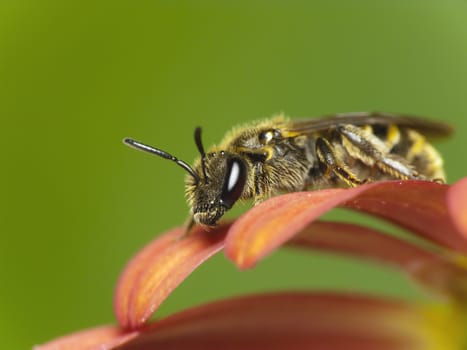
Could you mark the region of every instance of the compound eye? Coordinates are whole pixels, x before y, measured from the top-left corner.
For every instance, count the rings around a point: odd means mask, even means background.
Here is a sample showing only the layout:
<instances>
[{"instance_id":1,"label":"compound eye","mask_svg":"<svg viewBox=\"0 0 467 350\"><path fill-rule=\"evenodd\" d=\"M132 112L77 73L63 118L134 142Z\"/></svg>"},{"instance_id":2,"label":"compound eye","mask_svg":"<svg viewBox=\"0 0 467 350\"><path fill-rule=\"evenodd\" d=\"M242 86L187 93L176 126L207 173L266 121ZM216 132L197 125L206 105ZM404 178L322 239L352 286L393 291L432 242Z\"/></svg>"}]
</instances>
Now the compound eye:
<instances>
[{"instance_id":1,"label":"compound eye","mask_svg":"<svg viewBox=\"0 0 467 350\"><path fill-rule=\"evenodd\" d=\"M225 206L230 209L237 200L239 199L243 192L244 187L246 183L246 169L244 164L241 160L237 159L231 159L228 163L226 177L222 193L221 194L221 203Z\"/></svg>"}]
</instances>

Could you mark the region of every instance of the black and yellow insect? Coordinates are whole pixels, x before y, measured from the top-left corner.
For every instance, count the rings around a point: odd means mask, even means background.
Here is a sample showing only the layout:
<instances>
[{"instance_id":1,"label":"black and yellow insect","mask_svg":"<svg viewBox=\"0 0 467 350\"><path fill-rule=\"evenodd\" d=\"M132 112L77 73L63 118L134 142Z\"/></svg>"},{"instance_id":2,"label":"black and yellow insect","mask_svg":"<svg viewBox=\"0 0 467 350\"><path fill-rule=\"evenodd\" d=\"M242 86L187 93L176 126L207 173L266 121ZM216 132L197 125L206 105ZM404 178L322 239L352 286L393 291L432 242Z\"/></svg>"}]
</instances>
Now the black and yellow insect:
<instances>
[{"instance_id":1,"label":"black and yellow insect","mask_svg":"<svg viewBox=\"0 0 467 350\"><path fill-rule=\"evenodd\" d=\"M128 145L157 155L175 162L188 172L186 179L186 195L191 211L191 223L213 226L239 200L253 199L256 204L278 193L337 187L353 187L369 182L394 179L399 180L415 179L445 182L442 158L426 138L448 136L452 131L451 127L443 123L402 115L361 112L301 120L290 120L281 116L235 128L227 134L219 146L213 146L205 153L201 140L201 128L195 129L195 142L201 155L192 167L166 152L131 139L123 140Z\"/></svg>"}]
</instances>

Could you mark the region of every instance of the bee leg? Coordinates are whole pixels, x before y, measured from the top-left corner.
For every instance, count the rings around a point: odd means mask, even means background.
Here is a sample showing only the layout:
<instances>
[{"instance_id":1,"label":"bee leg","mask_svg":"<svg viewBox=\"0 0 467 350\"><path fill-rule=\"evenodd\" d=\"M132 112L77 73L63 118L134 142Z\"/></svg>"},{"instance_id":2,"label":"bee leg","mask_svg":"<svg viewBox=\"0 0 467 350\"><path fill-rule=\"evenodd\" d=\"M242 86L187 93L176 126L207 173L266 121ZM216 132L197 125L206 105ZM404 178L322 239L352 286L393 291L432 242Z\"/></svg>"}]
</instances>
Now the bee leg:
<instances>
[{"instance_id":1,"label":"bee leg","mask_svg":"<svg viewBox=\"0 0 467 350\"><path fill-rule=\"evenodd\" d=\"M326 139L322 138L318 138L316 141L316 150L319 163L320 167L324 167L324 176L329 177L331 172L347 184L348 186L353 187L363 184L367 181L365 180L361 180L354 174L351 171L343 162L336 157L335 151L331 144Z\"/></svg>"},{"instance_id":2,"label":"bee leg","mask_svg":"<svg viewBox=\"0 0 467 350\"><path fill-rule=\"evenodd\" d=\"M273 153L271 147L266 147L256 150L252 150L248 148L239 147L236 151L242 154L249 159L253 163L254 173L254 181L253 189L251 195L254 200L254 205L258 204L270 197L269 186L263 180L265 176L264 171L264 164L267 160L271 158Z\"/></svg>"},{"instance_id":3,"label":"bee leg","mask_svg":"<svg viewBox=\"0 0 467 350\"><path fill-rule=\"evenodd\" d=\"M261 163L257 163L254 167L255 174L254 179L255 179L254 188L254 205L260 204L262 202L268 198L269 198L270 194L268 190L267 191L268 187L264 185L264 182L262 181L263 175L262 165Z\"/></svg>"},{"instance_id":4,"label":"bee leg","mask_svg":"<svg viewBox=\"0 0 467 350\"><path fill-rule=\"evenodd\" d=\"M191 214L190 216L186 221L184 225L185 229L184 235L181 237L184 238L190 235L191 232L193 227L195 226L195 222L193 217Z\"/></svg>"},{"instance_id":5,"label":"bee leg","mask_svg":"<svg viewBox=\"0 0 467 350\"><path fill-rule=\"evenodd\" d=\"M388 149L387 145L369 131L353 125L338 125L335 130L341 135L343 144L349 154L353 157L360 160L369 167L375 167L384 173L399 179L421 179L420 174L403 158L394 154L390 154L390 150Z\"/></svg>"}]
</instances>

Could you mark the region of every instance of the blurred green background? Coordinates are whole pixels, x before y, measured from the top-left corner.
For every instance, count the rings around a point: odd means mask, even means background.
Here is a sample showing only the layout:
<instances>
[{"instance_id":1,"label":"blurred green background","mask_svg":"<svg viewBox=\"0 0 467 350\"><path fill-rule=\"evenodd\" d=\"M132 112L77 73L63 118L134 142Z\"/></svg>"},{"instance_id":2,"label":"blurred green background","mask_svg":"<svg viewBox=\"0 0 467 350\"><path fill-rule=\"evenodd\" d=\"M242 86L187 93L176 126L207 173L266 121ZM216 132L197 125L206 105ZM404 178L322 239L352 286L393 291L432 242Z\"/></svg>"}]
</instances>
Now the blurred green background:
<instances>
[{"instance_id":1,"label":"blurred green background","mask_svg":"<svg viewBox=\"0 0 467 350\"><path fill-rule=\"evenodd\" d=\"M456 126L457 134L439 146L445 156L450 183L466 175L467 93L467 2L450 0L328 1L140 1L136 2L112 1L6 1L0 1L0 112L1 124L0 319L2 349L23 349L71 331L113 321L112 296L118 274L132 255L158 234L184 222L187 214L183 182L185 174L178 166L122 146L122 137L130 136L165 149L189 162L198 154L191 138L194 126L203 125L205 144L217 143L231 126L282 112L297 118L339 112L369 110L412 113L446 121ZM341 288L412 298L421 297L421 292L396 272L328 255L282 251L267 259L252 271L239 272L221 254L192 275L163 305L159 317L204 301L247 292L289 288Z\"/></svg>"}]
</instances>

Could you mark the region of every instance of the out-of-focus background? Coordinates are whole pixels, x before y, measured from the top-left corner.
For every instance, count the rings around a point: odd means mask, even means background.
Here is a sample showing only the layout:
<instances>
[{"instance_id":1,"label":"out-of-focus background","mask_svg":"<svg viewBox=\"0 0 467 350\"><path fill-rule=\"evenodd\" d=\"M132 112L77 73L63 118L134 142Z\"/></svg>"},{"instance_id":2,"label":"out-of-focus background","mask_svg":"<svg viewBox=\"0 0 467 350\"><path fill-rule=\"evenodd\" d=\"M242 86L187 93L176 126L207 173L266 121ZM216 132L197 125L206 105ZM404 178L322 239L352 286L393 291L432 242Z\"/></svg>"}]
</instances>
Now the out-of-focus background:
<instances>
[{"instance_id":1,"label":"out-of-focus background","mask_svg":"<svg viewBox=\"0 0 467 350\"><path fill-rule=\"evenodd\" d=\"M120 271L133 254L158 234L183 223L187 216L183 182L185 173L172 163L126 148L120 141L127 135L162 148L189 162L198 154L191 137L195 126L203 125L205 144L217 143L231 126L282 112L295 118L340 112L370 110L411 113L449 122L456 127L457 135L438 146L444 154L450 183L466 175L467 95L467 2L458 0L318 1L108 1L0 1L0 116L1 120L0 297L1 349L21 349L79 329L113 322L112 293ZM339 288L410 298L424 297L418 288L393 271L329 255L282 251L268 258L252 271L240 272L220 254L189 278L163 305L158 317L195 304L235 294L276 289Z\"/></svg>"}]
</instances>

